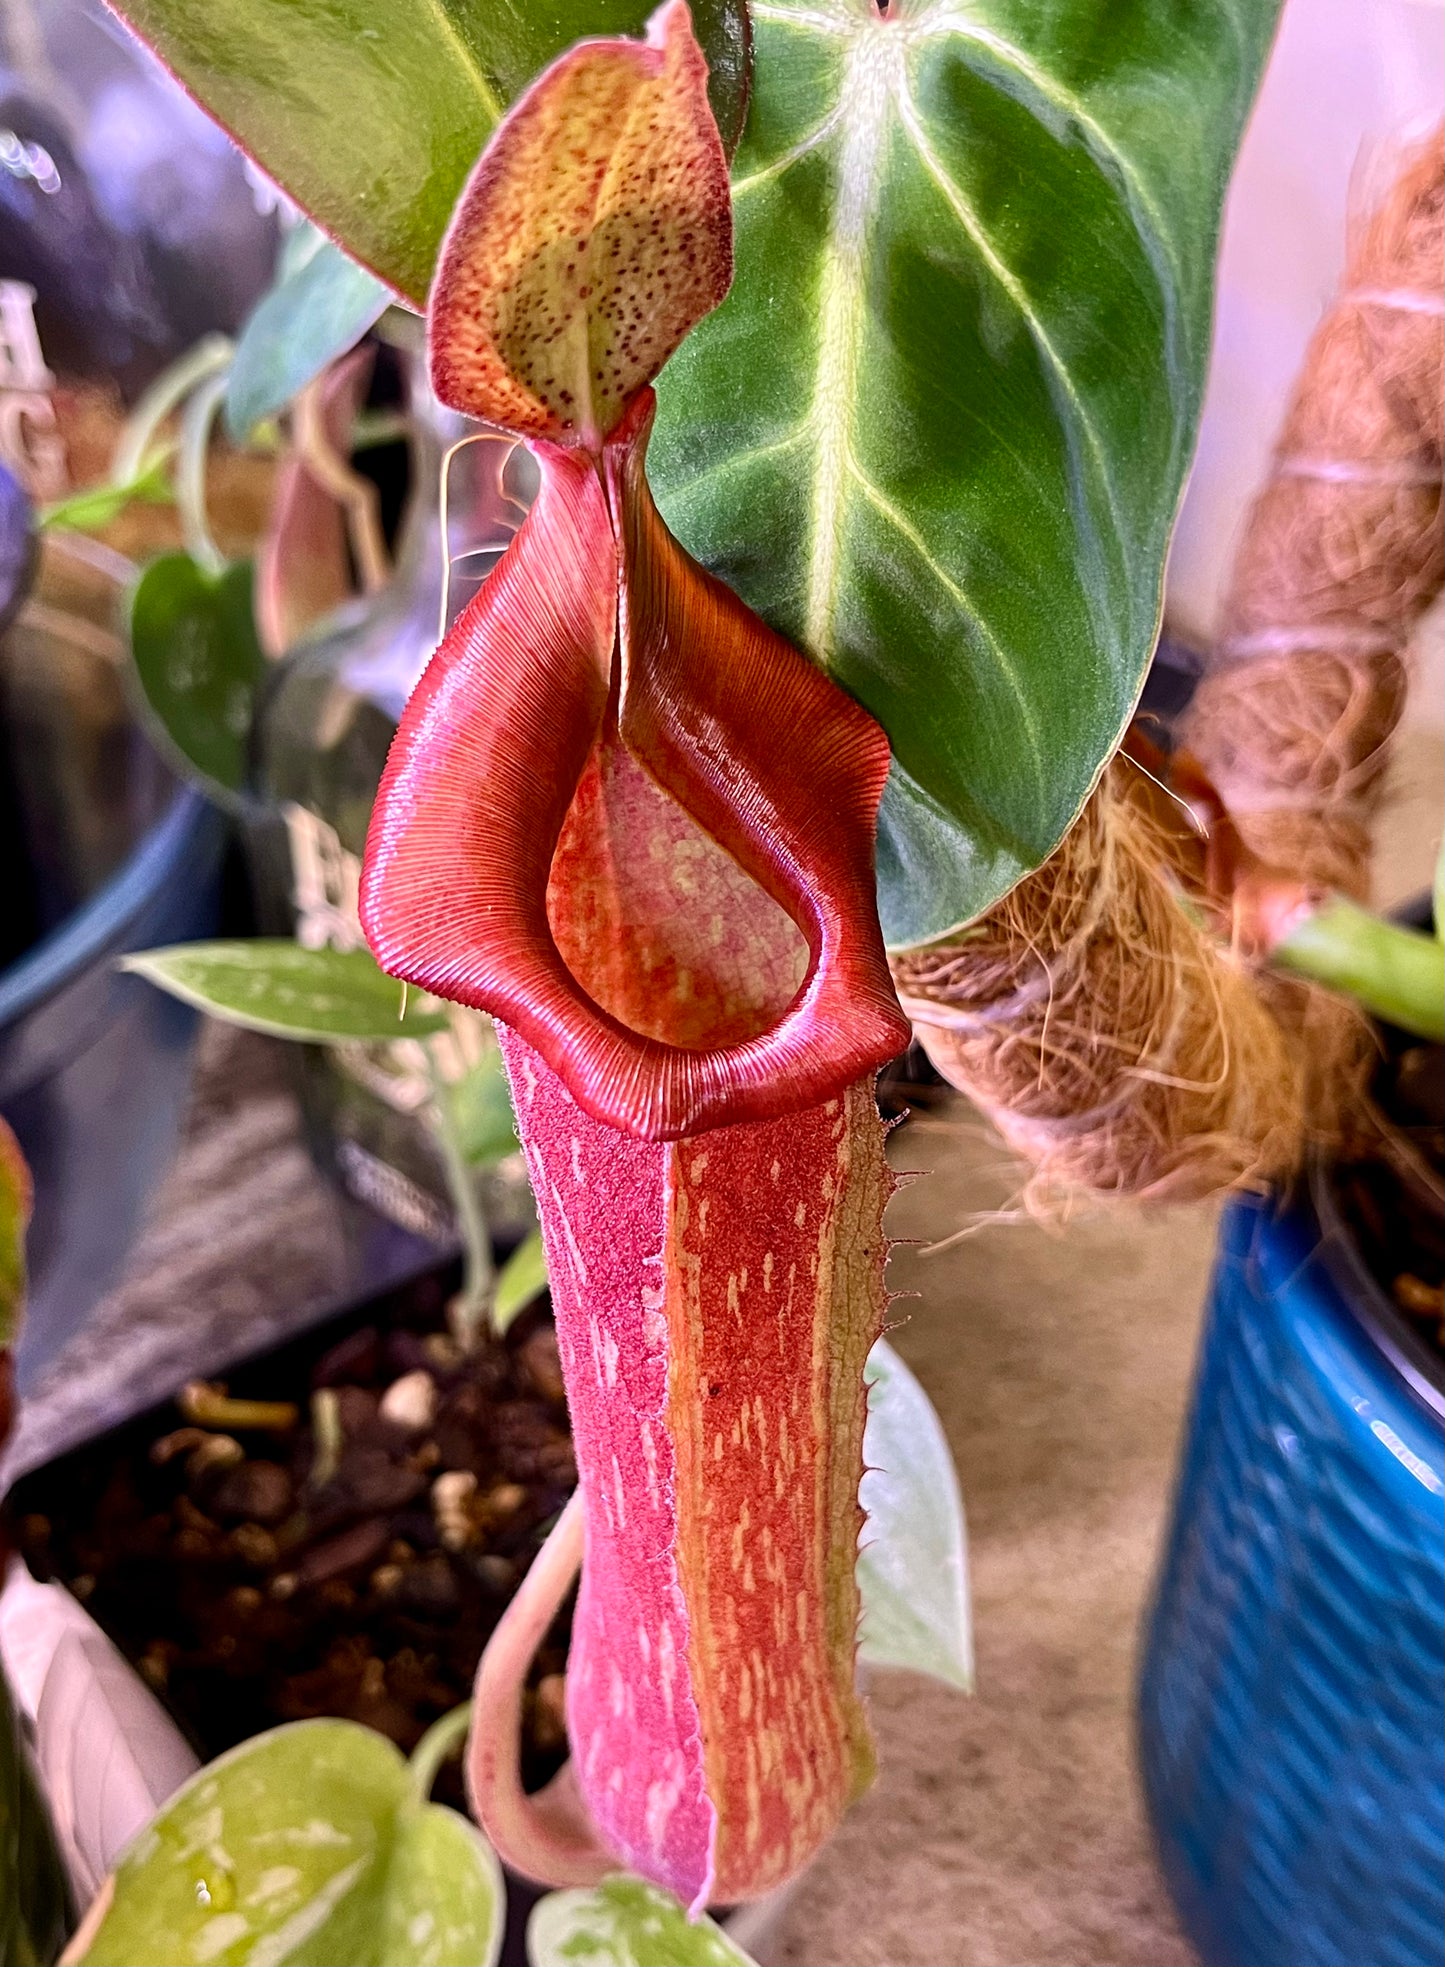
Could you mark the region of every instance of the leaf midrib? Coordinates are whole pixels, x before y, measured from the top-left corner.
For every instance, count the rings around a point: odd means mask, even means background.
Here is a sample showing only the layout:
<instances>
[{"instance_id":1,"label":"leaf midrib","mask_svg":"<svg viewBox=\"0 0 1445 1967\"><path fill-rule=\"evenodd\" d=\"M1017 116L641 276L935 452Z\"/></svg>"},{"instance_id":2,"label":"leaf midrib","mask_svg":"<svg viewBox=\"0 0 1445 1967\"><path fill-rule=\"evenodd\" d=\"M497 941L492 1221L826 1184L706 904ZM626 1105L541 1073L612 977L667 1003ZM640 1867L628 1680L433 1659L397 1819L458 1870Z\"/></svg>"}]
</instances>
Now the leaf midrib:
<instances>
[{"instance_id":1,"label":"leaf midrib","mask_svg":"<svg viewBox=\"0 0 1445 1967\"><path fill-rule=\"evenodd\" d=\"M868 234L883 190L882 158L894 106L893 69L902 53L899 40L866 30L858 35L845 60L837 114L843 135L820 283L821 306L818 352L810 417L818 442L810 489L811 532L803 633L809 649L824 666L831 665L849 478L859 469L853 454L853 411L862 343Z\"/></svg>"},{"instance_id":2,"label":"leaf midrib","mask_svg":"<svg viewBox=\"0 0 1445 1967\"><path fill-rule=\"evenodd\" d=\"M423 0L424 5L438 23L443 33L455 49L461 69L472 83L476 94L493 127L500 121L504 112L502 103L456 26L442 0Z\"/></svg>"},{"instance_id":3,"label":"leaf midrib","mask_svg":"<svg viewBox=\"0 0 1445 1967\"><path fill-rule=\"evenodd\" d=\"M924 41L945 34L1006 62L1076 121L1112 160L1134 196L1125 198L1163 291L1171 291L1160 261L1166 251L1158 212L1128 161L1071 93L1053 89L1013 44L987 33L966 34L958 15L936 15L910 21L827 14L757 0L752 12L764 22L847 41L837 103L808 135L734 185L736 198L779 176L841 131L842 139L819 285L821 307L813 392L808 412L777 450L811 435L817 445L808 488L808 551L802 626L803 643L825 668L834 664L848 512L859 497L895 532L965 618L1023 713L1020 753L1038 775L1044 770L1043 749L1029 697L1015 664L963 587L944 573L921 531L906 524L860 461L854 443L854 408L866 321L866 269L869 233L885 189L884 152L896 124L917 163L949 207L974 254L1024 323L1044 373L1077 468L1082 464L1111 521L1109 536L1117 543L1125 537L1107 451L1040 314L931 148L914 104L907 55ZM1137 224L1140 205L1148 213L1148 228ZM1105 544L1091 523L1096 548Z\"/></svg>"}]
</instances>

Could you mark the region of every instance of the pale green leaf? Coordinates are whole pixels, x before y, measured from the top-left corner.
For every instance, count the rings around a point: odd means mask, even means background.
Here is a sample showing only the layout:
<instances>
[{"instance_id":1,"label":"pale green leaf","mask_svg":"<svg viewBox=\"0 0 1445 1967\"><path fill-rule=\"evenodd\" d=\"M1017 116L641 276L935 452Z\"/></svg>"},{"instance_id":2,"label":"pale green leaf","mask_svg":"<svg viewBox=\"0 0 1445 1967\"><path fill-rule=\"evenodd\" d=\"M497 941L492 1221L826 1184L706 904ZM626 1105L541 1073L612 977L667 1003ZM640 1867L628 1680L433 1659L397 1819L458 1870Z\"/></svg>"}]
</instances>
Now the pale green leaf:
<instances>
[{"instance_id":1,"label":"pale green leaf","mask_svg":"<svg viewBox=\"0 0 1445 1967\"><path fill-rule=\"evenodd\" d=\"M879 1339L864 1366L869 1405L864 1437L865 1472L859 1494L866 1515L857 1572L862 1602L860 1657L873 1665L910 1668L968 1692L973 1686L973 1661L964 1511L953 1461L941 1423L924 1390L893 1348Z\"/></svg>"},{"instance_id":2,"label":"pale green leaf","mask_svg":"<svg viewBox=\"0 0 1445 1967\"><path fill-rule=\"evenodd\" d=\"M459 1152L473 1165L487 1167L519 1151L519 1143L515 1128L510 1095L499 1049L492 1043L477 1063L447 1091Z\"/></svg>"},{"instance_id":3,"label":"pale green leaf","mask_svg":"<svg viewBox=\"0 0 1445 1967\"><path fill-rule=\"evenodd\" d=\"M97 532L107 527L133 502L162 505L175 503L168 470L170 453L168 449L150 460L135 477L120 484L105 483L89 487L43 509L38 522L42 529L65 529L81 532Z\"/></svg>"},{"instance_id":4,"label":"pale green leaf","mask_svg":"<svg viewBox=\"0 0 1445 1967\"><path fill-rule=\"evenodd\" d=\"M384 973L366 950L306 949L282 938L187 944L152 950L123 959L122 966L227 1023L292 1040L315 1042L368 1041L423 1037L446 1028L446 1014L418 992L407 993L403 1015L404 986Z\"/></svg>"},{"instance_id":5,"label":"pale green leaf","mask_svg":"<svg viewBox=\"0 0 1445 1967\"><path fill-rule=\"evenodd\" d=\"M634 1876L618 1875L603 1880L595 1889L554 1892L539 1900L529 1919L526 1944L531 1967L754 1967L754 1963L706 1915L690 1922L681 1903L667 1892Z\"/></svg>"},{"instance_id":6,"label":"pale green leaf","mask_svg":"<svg viewBox=\"0 0 1445 1967\"><path fill-rule=\"evenodd\" d=\"M726 302L693 332L663 374L650 469L664 514L684 545L867 705L888 730L895 761L879 833L880 904L890 944L924 942L977 915L1051 852L1079 810L1130 717L1156 638L1165 551L1193 441L1208 350L1214 260L1227 175L1275 23L1276 0L906 0L883 15L867 0L756 0L752 108L734 168L737 278Z\"/></svg>"},{"instance_id":7,"label":"pale green leaf","mask_svg":"<svg viewBox=\"0 0 1445 1967\"><path fill-rule=\"evenodd\" d=\"M113 1899L83 1959L93 1967L380 1967L491 1967L499 1946L502 1900L497 1862L469 1824L416 1798L405 1761L389 1740L353 1722L311 1719L257 1736L195 1774L128 1849L115 1872Z\"/></svg>"},{"instance_id":8,"label":"pale green leaf","mask_svg":"<svg viewBox=\"0 0 1445 1967\"><path fill-rule=\"evenodd\" d=\"M229 374L225 406L226 425L234 437L244 440L259 423L280 413L299 393L359 340L389 304L389 290L331 241L325 239L297 266L292 266L255 307L239 335Z\"/></svg>"},{"instance_id":9,"label":"pale green leaf","mask_svg":"<svg viewBox=\"0 0 1445 1967\"><path fill-rule=\"evenodd\" d=\"M117 8L196 97L327 232L402 297L423 305L441 238L464 181L504 109L539 71L579 38L642 32L655 0L421 0L405 6L386 0L122 0ZM745 113L748 71L747 21L743 0L692 0L693 20L711 67L710 98L726 143L735 144Z\"/></svg>"},{"instance_id":10,"label":"pale green leaf","mask_svg":"<svg viewBox=\"0 0 1445 1967\"><path fill-rule=\"evenodd\" d=\"M500 1949L504 1925L505 1888L495 1853L474 1825L446 1807L431 1804L404 1816L398 1824L376 1956L379 1967L492 1967Z\"/></svg>"},{"instance_id":11,"label":"pale green leaf","mask_svg":"<svg viewBox=\"0 0 1445 1967\"><path fill-rule=\"evenodd\" d=\"M540 1230L533 1230L513 1252L503 1265L497 1277L492 1306L492 1326L497 1335L503 1335L515 1320L549 1286L545 1254Z\"/></svg>"}]
</instances>

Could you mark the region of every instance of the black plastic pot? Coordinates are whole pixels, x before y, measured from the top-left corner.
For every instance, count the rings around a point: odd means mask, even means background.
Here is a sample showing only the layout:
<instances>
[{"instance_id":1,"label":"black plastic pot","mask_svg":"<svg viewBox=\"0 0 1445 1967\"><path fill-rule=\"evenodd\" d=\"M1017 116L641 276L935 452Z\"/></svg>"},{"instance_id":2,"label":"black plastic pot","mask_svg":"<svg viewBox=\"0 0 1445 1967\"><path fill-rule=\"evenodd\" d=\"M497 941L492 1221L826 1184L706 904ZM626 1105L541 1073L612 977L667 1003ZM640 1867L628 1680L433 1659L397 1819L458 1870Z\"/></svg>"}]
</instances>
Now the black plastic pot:
<instances>
[{"instance_id":1,"label":"black plastic pot","mask_svg":"<svg viewBox=\"0 0 1445 1967\"><path fill-rule=\"evenodd\" d=\"M302 1332L226 1368L226 1385L235 1398L264 1400L300 1396L318 1362L338 1351L367 1327L382 1334L438 1328L441 1307L460 1281L455 1260L431 1264L365 1301L327 1315ZM27 1553L26 1522L39 1517L72 1524L91 1499L104 1493L108 1470L120 1461L146 1458L151 1443L175 1426L180 1416L168 1398L19 1478L4 1501L21 1553ZM221 1742L203 1740L180 1705L172 1704L175 1717L204 1757L277 1722L277 1714L263 1712L257 1690L249 1680L233 1682L234 1693L225 1706L226 1738ZM526 1967L525 1930L527 1915L539 1894L523 1881L508 1876L508 1924L498 1967ZM40 1569L37 1553L29 1553L33 1568ZM124 1649L125 1634L111 1634Z\"/></svg>"},{"instance_id":2,"label":"black plastic pot","mask_svg":"<svg viewBox=\"0 0 1445 1967\"><path fill-rule=\"evenodd\" d=\"M13 1128L35 1176L36 1207L28 1244L32 1287L17 1359L22 1394L85 1319L92 1306L114 1280L175 1147L190 1074L190 1056L198 1021L195 1013L116 967L127 952L215 933L226 823L197 792L182 789L109 879L53 931L0 974L0 1110Z\"/></svg>"}]
</instances>

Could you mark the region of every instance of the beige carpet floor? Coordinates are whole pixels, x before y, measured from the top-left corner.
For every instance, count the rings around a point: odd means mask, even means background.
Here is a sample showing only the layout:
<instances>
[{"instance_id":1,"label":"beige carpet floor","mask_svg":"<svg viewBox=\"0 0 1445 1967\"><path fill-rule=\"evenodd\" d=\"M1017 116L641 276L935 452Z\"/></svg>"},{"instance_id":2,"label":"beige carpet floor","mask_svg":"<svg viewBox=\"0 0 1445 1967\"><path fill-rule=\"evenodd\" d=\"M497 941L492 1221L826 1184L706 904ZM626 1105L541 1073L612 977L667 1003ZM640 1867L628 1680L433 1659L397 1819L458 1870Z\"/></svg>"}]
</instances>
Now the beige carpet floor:
<instances>
[{"instance_id":1,"label":"beige carpet floor","mask_svg":"<svg viewBox=\"0 0 1445 1967\"><path fill-rule=\"evenodd\" d=\"M1214 1237L1214 1210L1122 1211L1049 1232L1031 1223L989 1223L988 1212L1008 1209L1017 1177L962 1103L943 1121L915 1120L895 1138L894 1165L930 1171L891 1205L890 1233L921 1242L893 1255L891 1288L920 1294L897 1305L894 1341L939 1406L959 1468L969 1521L978 1680L971 1699L905 1676L879 1676L872 1699L881 1776L799 1890L762 1956L770 1967L1176 1967L1195 1958L1179 1932L1150 1851L1135 1778L1131 1697L1136 1646L1166 1510ZM1439 837L1445 749L1439 724L1445 617L1438 608L1417 643L1418 686L1393 759L1377 840L1376 900L1389 907L1428 888ZM932 1255L926 1247L973 1223L971 1235Z\"/></svg>"},{"instance_id":2,"label":"beige carpet floor","mask_svg":"<svg viewBox=\"0 0 1445 1967\"><path fill-rule=\"evenodd\" d=\"M1214 1213L1196 1209L1148 1219L1131 1211L1049 1232L1032 1223L983 1221L950 1249L899 1248L889 1271L893 1289L920 1293L894 1306L903 1323L892 1337L939 1407L957 1460L968 1514L977 1658L977 1691L965 1698L908 1675L878 1675L871 1700L881 1756L880 1779L803 1885L764 1956L778 1967L1168 1967L1194 1959L1176 1926L1149 1850L1132 1764L1131 1683L1140 1617L1163 1518L1212 1244ZM895 1165L931 1171L896 1199L888 1222L893 1236L933 1241L1008 1205L1015 1177L960 1104L956 1114L914 1121L895 1138Z\"/></svg>"}]
</instances>

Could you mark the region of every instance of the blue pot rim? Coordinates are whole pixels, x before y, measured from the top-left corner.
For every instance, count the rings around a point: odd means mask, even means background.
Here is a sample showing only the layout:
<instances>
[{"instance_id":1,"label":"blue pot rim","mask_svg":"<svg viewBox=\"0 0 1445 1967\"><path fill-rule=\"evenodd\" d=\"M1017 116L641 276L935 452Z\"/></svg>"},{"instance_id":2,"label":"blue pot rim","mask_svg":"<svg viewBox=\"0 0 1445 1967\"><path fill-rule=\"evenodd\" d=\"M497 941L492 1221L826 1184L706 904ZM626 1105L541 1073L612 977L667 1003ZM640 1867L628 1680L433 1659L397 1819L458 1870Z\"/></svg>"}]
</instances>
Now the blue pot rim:
<instances>
[{"instance_id":1,"label":"blue pot rim","mask_svg":"<svg viewBox=\"0 0 1445 1967\"><path fill-rule=\"evenodd\" d=\"M180 787L160 820L145 833L130 855L101 887L60 925L0 976L0 1029L20 1020L106 954L123 947L130 925L160 889L180 872L210 811L210 802L195 788Z\"/></svg>"},{"instance_id":2,"label":"blue pot rim","mask_svg":"<svg viewBox=\"0 0 1445 1967\"><path fill-rule=\"evenodd\" d=\"M1440 1423L1445 1421L1445 1362L1414 1333L1366 1263L1354 1235L1343 1217L1333 1188L1331 1164L1317 1158L1309 1169L1307 1191L1296 1199L1309 1208L1320 1228L1320 1252L1343 1306L1417 1400Z\"/></svg>"}]
</instances>

